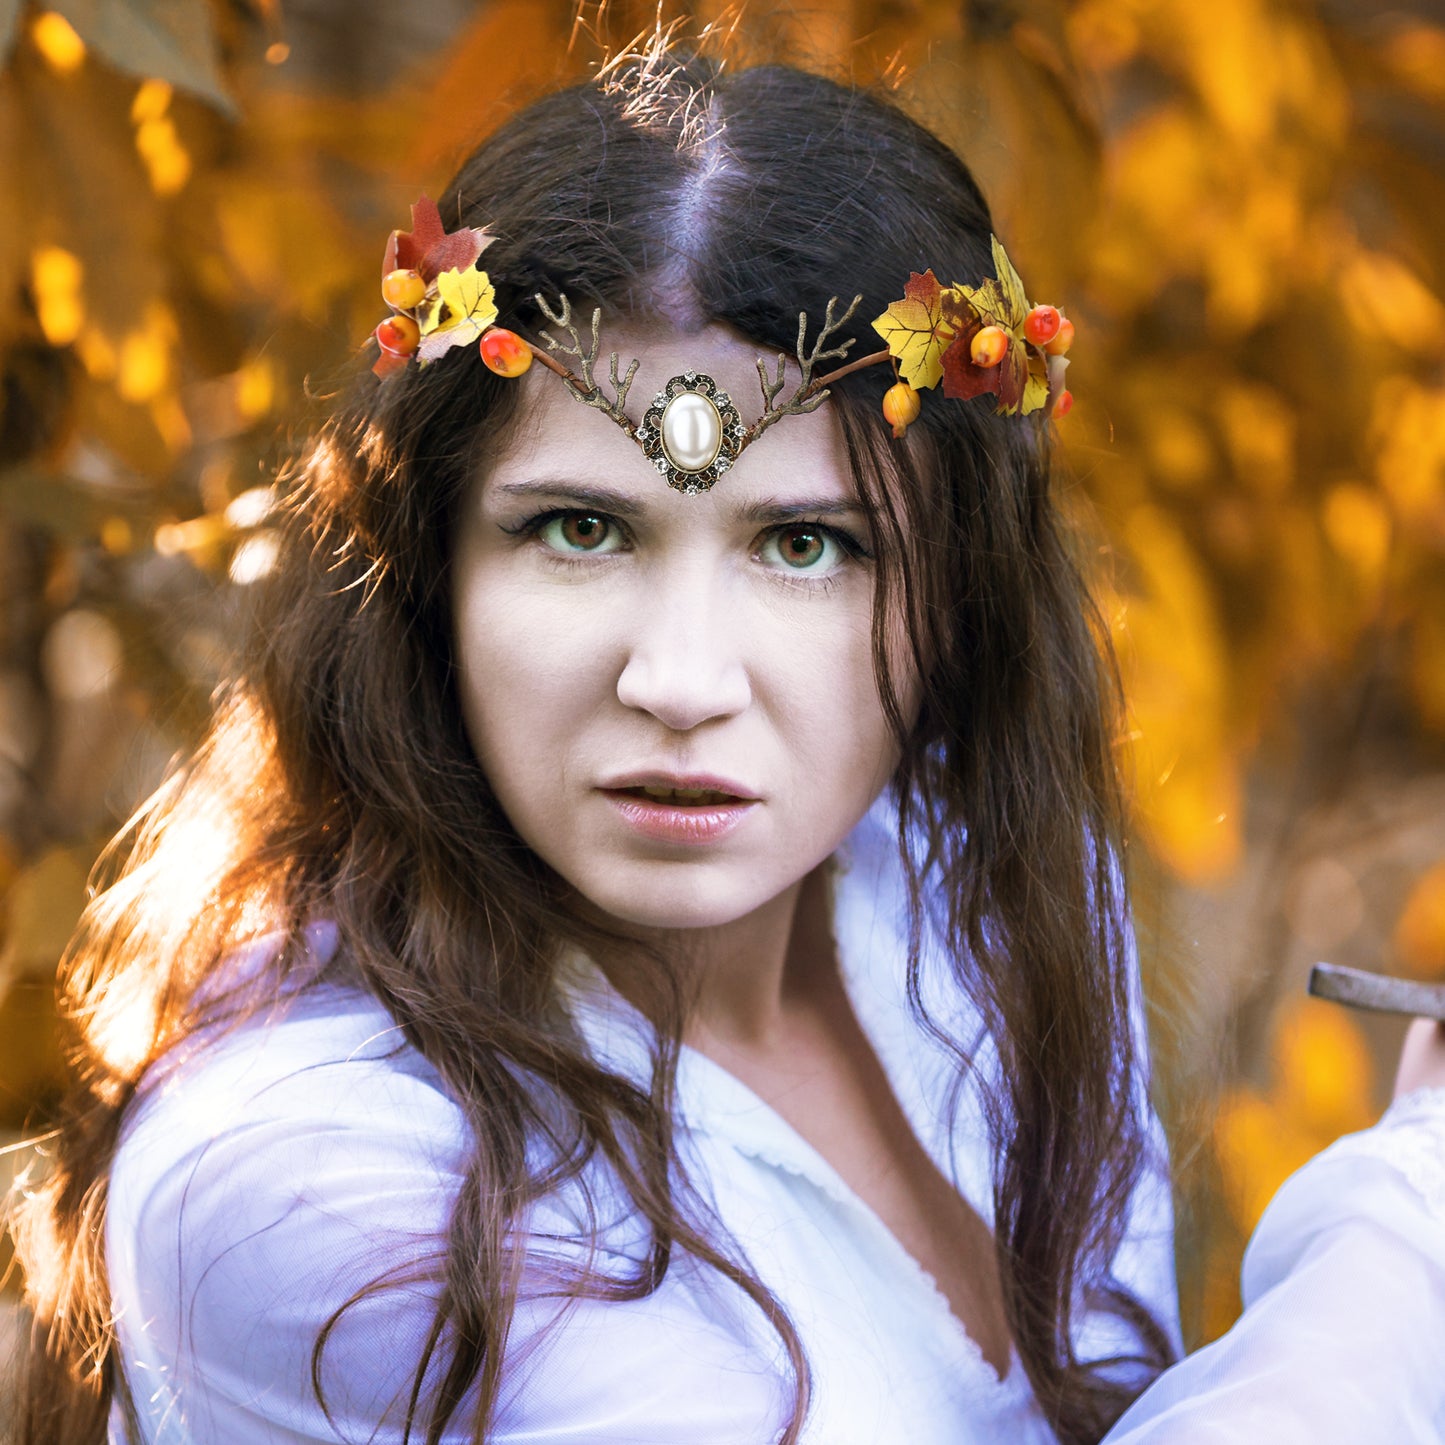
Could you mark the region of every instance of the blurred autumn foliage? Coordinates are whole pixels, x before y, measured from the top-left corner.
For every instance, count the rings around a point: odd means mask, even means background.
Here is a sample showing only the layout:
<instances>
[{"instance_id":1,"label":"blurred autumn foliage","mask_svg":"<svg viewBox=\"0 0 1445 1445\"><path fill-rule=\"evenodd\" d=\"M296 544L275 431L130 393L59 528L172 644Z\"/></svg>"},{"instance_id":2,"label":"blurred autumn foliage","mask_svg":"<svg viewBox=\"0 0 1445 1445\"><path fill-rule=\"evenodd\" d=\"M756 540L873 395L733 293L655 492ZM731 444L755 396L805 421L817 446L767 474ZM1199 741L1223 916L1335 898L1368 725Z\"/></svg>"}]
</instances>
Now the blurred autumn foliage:
<instances>
[{"instance_id":1,"label":"blurred autumn foliage","mask_svg":"<svg viewBox=\"0 0 1445 1445\"><path fill-rule=\"evenodd\" d=\"M1313 957L1445 979L1445 249L1445 25L1420 7L1338 0L818 0L806 6L694 7L687 25L741 62L776 57L887 88L970 159L1032 293L1057 299L1078 323L1063 495L1091 549L1127 680L1140 843L1133 866L1154 1015L1159 1087L1180 1168L1186 1325L1195 1341L1228 1327L1242 1243L1281 1177L1340 1132L1367 1124L1386 1102L1400 1027L1301 998ZM58 1083L50 982L98 847L202 725L252 583L270 564L268 483L380 316L375 270L385 236L509 110L656 23L650 4L574 8L563 0L447 0L401 7L364 0L54 0L53 7L0 3L0 692L0 1130L43 1120Z\"/></svg>"}]
</instances>

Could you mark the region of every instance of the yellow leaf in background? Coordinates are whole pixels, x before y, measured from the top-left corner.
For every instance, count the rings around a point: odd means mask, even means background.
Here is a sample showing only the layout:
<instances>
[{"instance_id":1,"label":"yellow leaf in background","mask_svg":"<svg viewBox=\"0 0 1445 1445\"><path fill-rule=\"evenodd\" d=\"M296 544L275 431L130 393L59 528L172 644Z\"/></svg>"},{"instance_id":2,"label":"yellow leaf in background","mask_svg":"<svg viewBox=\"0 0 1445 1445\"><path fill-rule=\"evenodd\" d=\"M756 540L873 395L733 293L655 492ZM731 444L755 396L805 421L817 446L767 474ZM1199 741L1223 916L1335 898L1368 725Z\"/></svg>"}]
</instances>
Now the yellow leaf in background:
<instances>
[{"instance_id":1,"label":"yellow leaf in background","mask_svg":"<svg viewBox=\"0 0 1445 1445\"><path fill-rule=\"evenodd\" d=\"M1291 998L1282 1011L1274 1028L1274 1060L1278 1082L1275 1094L1277 1107L1290 1123L1317 1136L1318 1148L1342 1134L1366 1127L1372 1120L1373 1064L1362 1032L1349 1013L1338 1005L1307 997Z\"/></svg>"},{"instance_id":2,"label":"yellow leaf in background","mask_svg":"<svg viewBox=\"0 0 1445 1445\"><path fill-rule=\"evenodd\" d=\"M169 385L172 373L172 352L177 340L177 330L172 312L163 303L155 302L146 308L141 326L127 333L121 340L116 381L117 392L128 402L145 402L157 398Z\"/></svg>"},{"instance_id":3,"label":"yellow leaf in background","mask_svg":"<svg viewBox=\"0 0 1445 1445\"><path fill-rule=\"evenodd\" d=\"M1381 382L1376 392L1372 420L1377 480L1405 524L1429 530L1445 541L1445 391L1392 375Z\"/></svg>"},{"instance_id":4,"label":"yellow leaf in background","mask_svg":"<svg viewBox=\"0 0 1445 1445\"><path fill-rule=\"evenodd\" d=\"M1331 489L1325 499L1322 516L1325 533L1334 549L1352 565L1366 584L1377 585L1381 579L1390 548L1393 528L1389 510L1376 490L1354 483L1341 483Z\"/></svg>"},{"instance_id":5,"label":"yellow leaf in background","mask_svg":"<svg viewBox=\"0 0 1445 1445\"><path fill-rule=\"evenodd\" d=\"M304 204L296 204L297 191L311 195L312 177L302 168L280 174L260 166L214 179L215 215L225 268L223 284L234 294L240 281L268 306L319 322L326 317L336 295L355 279L355 239L324 193Z\"/></svg>"},{"instance_id":6,"label":"yellow leaf in background","mask_svg":"<svg viewBox=\"0 0 1445 1445\"><path fill-rule=\"evenodd\" d=\"M904 289L904 298L893 303L871 324L887 345L905 380L916 389L936 387L943 377L942 356L955 334L943 319L944 290L931 270L912 274Z\"/></svg>"},{"instance_id":7,"label":"yellow leaf in background","mask_svg":"<svg viewBox=\"0 0 1445 1445\"><path fill-rule=\"evenodd\" d=\"M1294 482L1296 467L1298 416L1286 397L1273 387L1234 379L1221 387L1214 402L1237 479L1253 493L1269 498L1285 494Z\"/></svg>"},{"instance_id":8,"label":"yellow leaf in background","mask_svg":"<svg viewBox=\"0 0 1445 1445\"><path fill-rule=\"evenodd\" d=\"M149 120L159 119L167 113L173 96L173 87L165 80L148 79L139 86L131 105L131 119L137 126Z\"/></svg>"},{"instance_id":9,"label":"yellow leaf in background","mask_svg":"<svg viewBox=\"0 0 1445 1445\"><path fill-rule=\"evenodd\" d=\"M1445 29L1424 23L1411 21L1399 24L1381 47L1381 52L1386 61L1401 79L1424 97L1445 102Z\"/></svg>"},{"instance_id":10,"label":"yellow leaf in background","mask_svg":"<svg viewBox=\"0 0 1445 1445\"><path fill-rule=\"evenodd\" d=\"M237 409L242 419L249 423L268 413L273 407L276 397L276 368L269 357L263 355L250 357L235 374L235 398Z\"/></svg>"},{"instance_id":11,"label":"yellow leaf in background","mask_svg":"<svg viewBox=\"0 0 1445 1445\"><path fill-rule=\"evenodd\" d=\"M91 378L101 382L109 382L114 380L118 365L118 359L115 347L107 336L97 325L86 325L78 337L76 343L76 352Z\"/></svg>"},{"instance_id":12,"label":"yellow leaf in background","mask_svg":"<svg viewBox=\"0 0 1445 1445\"><path fill-rule=\"evenodd\" d=\"M65 17L53 11L41 11L31 24L31 40L44 59L59 74L70 74L77 70L85 59L87 46Z\"/></svg>"},{"instance_id":13,"label":"yellow leaf in background","mask_svg":"<svg viewBox=\"0 0 1445 1445\"><path fill-rule=\"evenodd\" d=\"M1197 885L1225 880L1238 865L1243 854L1241 827L1243 800L1237 763L1218 745L1185 737L1182 744L1189 751L1169 760L1164 770L1146 781L1140 772L1141 821L1148 840L1161 861L1182 879ZM1135 714L1148 739L1149 721L1136 707Z\"/></svg>"},{"instance_id":14,"label":"yellow leaf in background","mask_svg":"<svg viewBox=\"0 0 1445 1445\"><path fill-rule=\"evenodd\" d=\"M184 187L191 174L191 158L180 139L173 121L168 115L143 121L137 128L135 142L137 151L146 167L152 190L159 196L172 196Z\"/></svg>"},{"instance_id":15,"label":"yellow leaf in background","mask_svg":"<svg viewBox=\"0 0 1445 1445\"><path fill-rule=\"evenodd\" d=\"M41 328L48 342L57 347L68 345L80 334L86 316L82 294L83 267L78 258L69 251L57 246L40 246L31 255L32 287Z\"/></svg>"},{"instance_id":16,"label":"yellow leaf in background","mask_svg":"<svg viewBox=\"0 0 1445 1445\"><path fill-rule=\"evenodd\" d=\"M1209 5L1175 4L1173 35L1176 51L1217 125L1231 137L1247 145L1259 144L1272 128L1278 96L1273 66L1261 67L1258 56L1273 53L1282 27L1272 23L1258 0L1213 0Z\"/></svg>"},{"instance_id":17,"label":"yellow leaf in background","mask_svg":"<svg viewBox=\"0 0 1445 1445\"><path fill-rule=\"evenodd\" d=\"M1437 357L1445 347L1445 307L1412 269L1389 254L1360 250L1347 264L1339 283L1340 296L1350 320L1362 337L1362 344L1373 352L1383 340L1412 354Z\"/></svg>"},{"instance_id":18,"label":"yellow leaf in background","mask_svg":"<svg viewBox=\"0 0 1445 1445\"><path fill-rule=\"evenodd\" d=\"M1166 105L1147 112L1114 142L1112 164L1112 187L1121 215L1109 233L1110 251L1118 250L1117 258L1107 253L1109 278L1139 295L1154 294L1173 268L1198 256L1203 203L1213 194L1215 154L1196 117L1181 105Z\"/></svg>"},{"instance_id":19,"label":"yellow leaf in background","mask_svg":"<svg viewBox=\"0 0 1445 1445\"><path fill-rule=\"evenodd\" d=\"M1083 0L1066 11L1066 24L1071 49L1090 68L1102 71L1112 70L1128 62L1137 53L1141 39L1138 19L1113 0Z\"/></svg>"},{"instance_id":20,"label":"yellow leaf in background","mask_svg":"<svg viewBox=\"0 0 1445 1445\"><path fill-rule=\"evenodd\" d=\"M1229 738L1227 722L1231 680L1217 609L1199 557L1173 519L1161 508L1141 505L1130 510L1125 526L1128 564L1133 577L1115 624L1114 640L1123 668L1131 713L1138 735L1133 761L1140 824L1152 848L1175 874L1196 884L1220 879L1236 865L1242 850L1240 768Z\"/></svg>"},{"instance_id":21,"label":"yellow leaf in background","mask_svg":"<svg viewBox=\"0 0 1445 1445\"><path fill-rule=\"evenodd\" d=\"M1445 977L1445 860L1425 872L1416 882L1395 927L1393 942L1396 955L1413 976L1430 979Z\"/></svg>"},{"instance_id":22,"label":"yellow leaf in background","mask_svg":"<svg viewBox=\"0 0 1445 1445\"><path fill-rule=\"evenodd\" d=\"M1211 436L1193 412L1167 399L1147 411L1141 419L1145 430L1145 442L1151 473L1170 490L1186 493L1195 491L1212 478L1217 479L1220 469Z\"/></svg>"}]
</instances>

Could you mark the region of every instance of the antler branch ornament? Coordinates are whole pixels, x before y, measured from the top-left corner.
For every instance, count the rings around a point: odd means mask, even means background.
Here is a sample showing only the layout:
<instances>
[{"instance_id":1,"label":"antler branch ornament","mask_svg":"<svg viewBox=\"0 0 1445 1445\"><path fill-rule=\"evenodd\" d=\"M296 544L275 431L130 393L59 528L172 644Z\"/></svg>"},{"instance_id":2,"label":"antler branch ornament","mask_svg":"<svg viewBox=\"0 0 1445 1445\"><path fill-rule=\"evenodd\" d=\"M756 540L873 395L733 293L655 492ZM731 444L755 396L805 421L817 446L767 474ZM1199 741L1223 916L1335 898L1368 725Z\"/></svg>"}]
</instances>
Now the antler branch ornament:
<instances>
[{"instance_id":1,"label":"antler branch ornament","mask_svg":"<svg viewBox=\"0 0 1445 1445\"><path fill-rule=\"evenodd\" d=\"M898 439L921 412L919 389L943 385L944 396L959 400L993 394L999 413L1062 417L1073 401L1062 382L1075 327L1055 306L1032 306L998 238L991 238L995 274L976 285L942 286L931 270L911 276L902 298L871 323L887 346L817 376L819 364L845 359L855 338L837 339L863 300L859 294L839 316L837 296L828 300L821 328L808 346L806 312L799 313L795 352L800 381L782 402L789 358L778 353L772 376L763 358L756 362L764 409L752 426L744 426L737 407L711 376L692 370L671 378L635 424L626 411L627 398L640 364L634 357L622 375L617 351L609 353L608 392L595 376L600 349L601 308L592 309L589 338L578 330L567 295L559 294L555 308L539 293L534 300L544 316L567 340L540 332L545 348L496 323L495 291L477 260L494 239L485 228L445 229L435 204L424 196L412 209L413 231L392 233L384 255L382 293L392 312L374 331L379 354L372 368L382 378L404 369L413 358L426 367L458 345L477 341L487 368L507 378L521 376L535 360L560 377L574 398L606 414L630 436L672 487L690 495L706 490L737 461L743 450L782 418L812 412L828 399L832 385L859 369L891 363L895 382L883 400L883 414ZM558 357L572 358L575 372Z\"/></svg>"},{"instance_id":2,"label":"antler branch ornament","mask_svg":"<svg viewBox=\"0 0 1445 1445\"><path fill-rule=\"evenodd\" d=\"M796 352L800 383L781 405L777 399L786 384L787 358L781 352L776 359L776 376L770 380L763 359L756 361L765 410L751 427L745 427L735 403L710 375L692 370L673 377L648 405L641 422L635 425L625 410L626 397L640 363L634 358L619 381L619 353L610 353L610 382L615 398L609 400L593 373L600 348L601 308L592 310L590 344L576 328L569 299L561 294L555 308L539 293L534 299L550 324L568 334L570 346L546 332L540 334L551 356L529 342L522 343L562 378L574 398L607 414L633 438L671 487L691 495L708 489L734 464L745 448L783 417L815 411L829 396L829 384L859 368L888 361L890 353L885 349L820 377L814 374L820 362L844 357L855 342L851 337L831 347L826 343L848 324L863 299L860 293L840 316L836 314L837 297L828 300L822 327L809 348L807 341L807 312L800 312ZM577 360L576 374L555 360L557 352Z\"/></svg>"},{"instance_id":3,"label":"antler branch ornament","mask_svg":"<svg viewBox=\"0 0 1445 1445\"><path fill-rule=\"evenodd\" d=\"M537 293L534 299L550 323L565 330L571 338L572 346L564 346L546 332L540 334L552 352L560 351L578 359L581 375L579 380L564 368L562 372L564 381L572 395L585 404L603 411L626 430L629 435L635 435L635 429L625 410L626 397L639 366L636 357L631 361L624 378L618 381L619 355L616 351L610 353L609 379L615 398L609 401L595 381L592 372L600 346L601 308L594 308L591 319L591 345L586 347L571 319L571 305L566 295L559 296L559 311L553 311L542 294Z\"/></svg>"}]
</instances>

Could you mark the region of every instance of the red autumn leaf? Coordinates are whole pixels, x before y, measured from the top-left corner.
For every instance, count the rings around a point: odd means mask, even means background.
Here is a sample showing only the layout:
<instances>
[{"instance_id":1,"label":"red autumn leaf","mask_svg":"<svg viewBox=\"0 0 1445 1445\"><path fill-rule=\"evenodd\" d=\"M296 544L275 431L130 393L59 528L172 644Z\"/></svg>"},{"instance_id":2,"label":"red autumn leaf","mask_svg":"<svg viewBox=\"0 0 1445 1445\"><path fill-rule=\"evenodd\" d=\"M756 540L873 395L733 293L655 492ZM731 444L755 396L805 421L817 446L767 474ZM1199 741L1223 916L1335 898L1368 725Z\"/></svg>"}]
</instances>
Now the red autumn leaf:
<instances>
[{"instance_id":1,"label":"red autumn leaf","mask_svg":"<svg viewBox=\"0 0 1445 1445\"><path fill-rule=\"evenodd\" d=\"M983 327L983 321L958 291L945 292L943 319L954 332L954 338L942 355L943 387L945 398L964 400L999 391L999 366L980 367L971 360L971 341Z\"/></svg>"},{"instance_id":2,"label":"red autumn leaf","mask_svg":"<svg viewBox=\"0 0 1445 1445\"><path fill-rule=\"evenodd\" d=\"M397 268L416 270L429 286L441 272L453 269L466 270L473 266L484 249L495 239L483 229L464 227L449 233L445 230L436 204L424 195L411 207L413 229L410 233L393 231L387 242L383 265L383 275Z\"/></svg>"},{"instance_id":3,"label":"red autumn leaf","mask_svg":"<svg viewBox=\"0 0 1445 1445\"><path fill-rule=\"evenodd\" d=\"M980 367L973 363L970 356L970 336L960 335L944 353L942 359L944 396L951 399L966 400L979 395L998 392L999 387L999 366Z\"/></svg>"}]
</instances>

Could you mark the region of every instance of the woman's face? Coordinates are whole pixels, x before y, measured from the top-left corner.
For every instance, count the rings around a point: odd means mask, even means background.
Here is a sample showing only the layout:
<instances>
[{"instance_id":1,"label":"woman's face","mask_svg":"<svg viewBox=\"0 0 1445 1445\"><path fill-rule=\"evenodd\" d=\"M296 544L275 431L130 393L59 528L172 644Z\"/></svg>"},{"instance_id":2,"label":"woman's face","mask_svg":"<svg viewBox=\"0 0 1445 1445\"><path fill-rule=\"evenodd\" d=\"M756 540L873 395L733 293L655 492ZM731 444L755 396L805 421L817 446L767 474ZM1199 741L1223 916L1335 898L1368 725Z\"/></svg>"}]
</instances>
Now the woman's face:
<instances>
[{"instance_id":1,"label":"woman's face","mask_svg":"<svg viewBox=\"0 0 1445 1445\"><path fill-rule=\"evenodd\" d=\"M688 497L672 489L615 422L572 399L559 379L535 365L522 379L524 416L469 495L457 537L453 597L462 704L469 736L506 813L522 838L588 901L620 921L661 928L709 927L740 920L790 887L827 857L870 806L899 760L875 685L870 647L874 562L836 417L828 407L782 420L754 443L711 491ZM641 362L628 409L636 416L673 375L692 370L708 373L738 401L746 424L761 410L753 344L715 325L688 337L654 326L610 327L603 344ZM905 704L914 696L911 681L899 678Z\"/></svg>"}]
</instances>

